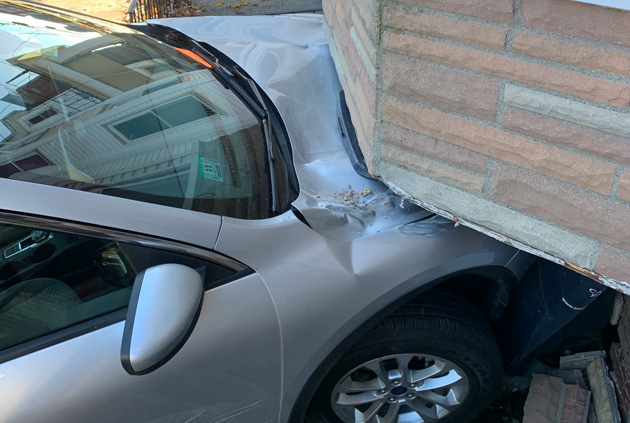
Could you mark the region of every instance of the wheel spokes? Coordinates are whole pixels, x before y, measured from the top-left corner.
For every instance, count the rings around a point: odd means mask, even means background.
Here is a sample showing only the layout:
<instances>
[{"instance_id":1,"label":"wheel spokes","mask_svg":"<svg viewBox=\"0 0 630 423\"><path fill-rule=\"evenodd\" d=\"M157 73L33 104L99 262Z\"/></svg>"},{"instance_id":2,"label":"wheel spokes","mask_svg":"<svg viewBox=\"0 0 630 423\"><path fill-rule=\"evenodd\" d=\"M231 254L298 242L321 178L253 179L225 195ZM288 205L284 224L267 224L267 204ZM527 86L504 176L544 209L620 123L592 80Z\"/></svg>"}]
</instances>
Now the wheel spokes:
<instances>
[{"instance_id":1,"label":"wheel spokes","mask_svg":"<svg viewBox=\"0 0 630 423\"><path fill-rule=\"evenodd\" d=\"M449 361L437 357L411 354L400 354L381 358L364 363L345 375L336 385L331 398L333 411L346 423L430 423L437 422L460 406L467 397L469 390L467 377L461 368Z\"/></svg>"},{"instance_id":2,"label":"wheel spokes","mask_svg":"<svg viewBox=\"0 0 630 423\"><path fill-rule=\"evenodd\" d=\"M407 406L416 413L422 419L420 423L429 423L437 421L449 413L449 411L437 404L430 406L428 406L419 399L415 399L407 402Z\"/></svg>"},{"instance_id":3,"label":"wheel spokes","mask_svg":"<svg viewBox=\"0 0 630 423\"><path fill-rule=\"evenodd\" d=\"M366 411L362 412L356 408L354 414L356 423L366 423L374 417L378 418L377 414L384 404L384 403L379 401L373 403Z\"/></svg>"},{"instance_id":4,"label":"wheel spokes","mask_svg":"<svg viewBox=\"0 0 630 423\"><path fill-rule=\"evenodd\" d=\"M400 355L395 357L398 373L398 377L404 382L409 380L410 378L409 364L413 359L415 355Z\"/></svg>"},{"instance_id":5,"label":"wheel spokes","mask_svg":"<svg viewBox=\"0 0 630 423\"><path fill-rule=\"evenodd\" d=\"M417 395L421 398L426 400L430 402L441 406L447 409L460 405L459 399L455 392L451 389L446 395L440 395L432 391L419 392Z\"/></svg>"},{"instance_id":6,"label":"wheel spokes","mask_svg":"<svg viewBox=\"0 0 630 423\"><path fill-rule=\"evenodd\" d=\"M461 377L456 370L452 370L445 375L427 379L424 380L422 385L416 388L416 391L419 392L427 391L451 386L462 380L462 375Z\"/></svg>"},{"instance_id":7,"label":"wheel spokes","mask_svg":"<svg viewBox=\"0 0 630 423\"><path fill-rule=\"evenodd\" d=\"M356 406L370 403L375 401L379 401L382 399L382 395L379 395L372 391L366 391L364 392L350 395L342 392L338 394L336 403L343 406Z\"/></svg>"},{"instance_id":8,"label":"wheel spokes","mask_svg":"<svg viewBox=\"0 0 630 423\"><path fill-rule=\"evenodd\" d=\"M375 373L378 379L384 383L389 380L389 372L383 367L383 362L379 360L380 361L375 361L364 364L363 367L370 370Z\"/></svg>"},{"instance_id":9,"label":"wheel spokes","mask_svg":"<svg viewBox=\"0 0 630 423\"><path fill-rule=\"evenodd\" d=\"M374 378L366 381L354 381L350 375L340 384L340 391L346 393L355 392L359 392L371 390L380 390L386 387L385 383L378 378Z\"/></svg>"},{"instance_id":10,"label":"wheel spokes","mask_svg":"<svg viewBox=\"0 0 630 423\"><path fill-rule=\"evenodd\" d=\"M428 378L430 378L439 374L444 371L446 365L443 361L436 360L433 365L427 368L420 370L410 370L410 381L414 383L416 382L423 381Z\"/></svg>"},{"instance_id":11,"label":"wheel spokes","mask_svg":"<svg viewBox=\"0 0 630 423\"><path fill-rule=\"evenodd\" d=\"M377 415L374 420L374 423L392 423L396 422L398 415L400 407L400 403L396 402L391 404L390 405L388 410L383 417Z\"/></svg>"}]
</instances>

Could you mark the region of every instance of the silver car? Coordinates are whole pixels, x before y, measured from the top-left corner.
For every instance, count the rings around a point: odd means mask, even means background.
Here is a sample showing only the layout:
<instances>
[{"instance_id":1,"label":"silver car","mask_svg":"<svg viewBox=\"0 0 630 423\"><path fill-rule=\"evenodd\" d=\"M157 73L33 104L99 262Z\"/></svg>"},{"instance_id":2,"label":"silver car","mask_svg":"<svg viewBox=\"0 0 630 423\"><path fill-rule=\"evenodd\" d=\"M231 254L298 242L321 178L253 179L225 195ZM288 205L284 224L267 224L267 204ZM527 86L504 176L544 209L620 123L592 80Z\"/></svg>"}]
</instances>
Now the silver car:
<instances>
[{"instance_id":1,"label":"silver car","mask_svg":"<svg viewBox=\"0 0 630 423\"><path fill-rule=\"evenodd\" d=\"M250 422L406 423L471 421L493 400L503 373L502 357L488 320L494 310L485 303L505 283L516 283L535 260L532 256L430 213L402 199L365 173L319 16L307 15L166 20L133 27L114 24L30 2L0 2L0 421L5 423Z\"/></svg>"}]
</instances>

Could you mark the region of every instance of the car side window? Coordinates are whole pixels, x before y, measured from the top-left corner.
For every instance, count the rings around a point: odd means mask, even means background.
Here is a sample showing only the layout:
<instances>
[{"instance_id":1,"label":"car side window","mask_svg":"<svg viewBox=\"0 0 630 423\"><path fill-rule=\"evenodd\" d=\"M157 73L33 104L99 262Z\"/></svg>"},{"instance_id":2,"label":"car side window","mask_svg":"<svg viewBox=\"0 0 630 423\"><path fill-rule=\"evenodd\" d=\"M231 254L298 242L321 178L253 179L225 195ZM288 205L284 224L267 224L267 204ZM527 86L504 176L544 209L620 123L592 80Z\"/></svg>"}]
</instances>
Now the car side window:
<instances>
[{"instance_id":1,"label":"car side window","mask_svg":"<svg viewBox=\"0 0 630 423\"><path fill-rule=\"evenodd\" d=\"M5 349L127 306L136 272L117 243L99 239L43 230L37 228L0 224L0 351Z\"/></svg>"},{"instance_id":2,"label":"car side window","mask_svg":"<svg viewBox=\"0 0 630 423\"><path fill-rule=\"evenodd\" d=\"M197 269L204 277L209 288L215 282L231 277L235 272L222 266L184 255L153 248L38 228L0 223L0 351L20 345L128 307L135 276L146 268L165 263L178 263Z\"/></svg>"}]
</instances>

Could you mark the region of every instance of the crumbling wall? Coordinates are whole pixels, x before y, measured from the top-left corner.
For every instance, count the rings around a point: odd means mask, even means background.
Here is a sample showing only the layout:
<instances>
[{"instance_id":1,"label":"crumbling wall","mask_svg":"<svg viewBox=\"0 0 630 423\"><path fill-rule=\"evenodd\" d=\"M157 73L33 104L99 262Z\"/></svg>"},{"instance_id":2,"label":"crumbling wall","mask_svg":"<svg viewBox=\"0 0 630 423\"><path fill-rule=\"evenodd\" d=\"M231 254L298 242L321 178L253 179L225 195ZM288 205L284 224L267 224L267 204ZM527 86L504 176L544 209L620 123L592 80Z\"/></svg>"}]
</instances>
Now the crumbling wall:
<instances>
[{"instance_id":1,"label":"crumbling wall","mask_svg":"<svg viewBox=\"0 0 630 423\"><path fill-rule=\"evenodd\" d=\"M630 293L630 256L630 12L567 0L323 0L331 49L345 91L357 135L370 172L423 205L470 226L601 279L609 285Z\"/></svg>"}]
</instances>

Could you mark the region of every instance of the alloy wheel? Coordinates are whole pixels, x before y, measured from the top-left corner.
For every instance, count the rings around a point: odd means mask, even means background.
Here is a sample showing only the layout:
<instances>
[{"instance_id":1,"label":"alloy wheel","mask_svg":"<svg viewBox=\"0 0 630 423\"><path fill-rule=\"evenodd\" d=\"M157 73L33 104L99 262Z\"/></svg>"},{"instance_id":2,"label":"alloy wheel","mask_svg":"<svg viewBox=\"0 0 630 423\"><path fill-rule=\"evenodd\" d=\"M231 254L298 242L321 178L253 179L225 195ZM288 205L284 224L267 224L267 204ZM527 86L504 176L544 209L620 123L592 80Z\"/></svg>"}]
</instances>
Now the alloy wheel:
<instances>
[{"instance_id":1,"label":"alloy wheel","mask_svg":"<svg viewBox=\"0 0 630 423\"><path fill-rule=\"evenodd\" d=\"M439 357L420 354L396 354L372 360L354 368L340 379L334 387L331 397L331 406L336 415L346 423L425 423L438 422L456 410L465 400L470 390L470 382L464 371L455 363Z\"/></svg>"}]
</instances>

